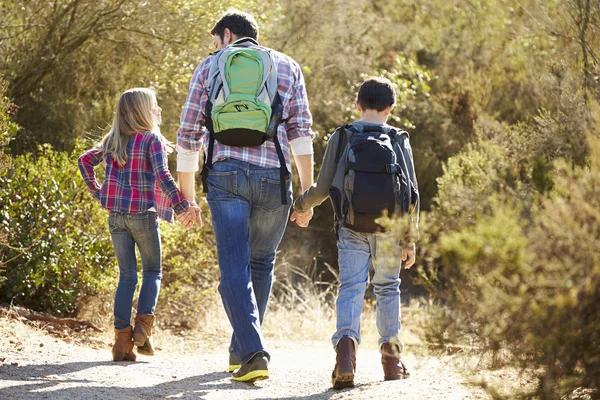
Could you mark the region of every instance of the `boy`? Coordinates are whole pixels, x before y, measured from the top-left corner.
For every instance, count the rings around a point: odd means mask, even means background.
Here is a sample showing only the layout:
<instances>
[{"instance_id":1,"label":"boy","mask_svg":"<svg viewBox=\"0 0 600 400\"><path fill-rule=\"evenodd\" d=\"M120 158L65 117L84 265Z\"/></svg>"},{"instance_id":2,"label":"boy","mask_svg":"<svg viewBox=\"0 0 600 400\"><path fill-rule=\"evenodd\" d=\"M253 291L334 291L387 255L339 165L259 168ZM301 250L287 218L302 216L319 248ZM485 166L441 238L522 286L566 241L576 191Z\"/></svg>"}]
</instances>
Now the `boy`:
<instances>
[{"instance_id":1,"label":"boy","mask_svg":"<svg viewBox=\"0 0 600 400\"><path fill-rule=\"evenodd\" d=\"M397 380L410 376L400 357L403 346L399 338L400 324L400 262L397 256L401 256L408 270L415 262L414 242L405 240L401 249L398 245L398 239L382 232L383 228L375 222L384 209L396 214L404 210L411 220L411 227L417 228L409 211L418 210L418 192L412 156L407 134L385 124L395 104L395 92L390 81L383 78L371 77L360 86L356 105L361 117L359 121L337 129L328 142L321 170L317 182L294 201L294 212L290 219L305 228L312 215L312 209L330 196L334 207L338 242L340 287L336 304L337 330L331 339L337 354L332 379L334 389L352 387L356 365L356 349L360 341L360 319L371 260L375 271L373 282L376 298L376 324L380 335L379 344L385 380ZM395 254L377 256L377 249L381 246L388 246Z\"/></svg>"}]
</instances>

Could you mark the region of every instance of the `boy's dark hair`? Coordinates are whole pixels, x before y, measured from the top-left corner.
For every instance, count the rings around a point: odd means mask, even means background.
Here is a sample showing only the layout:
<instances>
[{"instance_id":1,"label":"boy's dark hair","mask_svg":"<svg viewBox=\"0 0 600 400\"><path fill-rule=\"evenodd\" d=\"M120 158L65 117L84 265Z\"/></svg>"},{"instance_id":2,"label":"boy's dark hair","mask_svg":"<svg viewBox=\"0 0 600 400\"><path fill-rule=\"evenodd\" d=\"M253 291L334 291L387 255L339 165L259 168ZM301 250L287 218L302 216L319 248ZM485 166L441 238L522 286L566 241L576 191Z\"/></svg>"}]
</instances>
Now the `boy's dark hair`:
<instances>
[{"instance_id":1,"label":"boy's dark hair","mask_svg":"<svg viewBox=\"0 0 600 400\"><path fill-rule=\"evenodd\" d=\"M395 104L396 94L395 90L390 80L380 77L371 77L364 81L359 90L357 100L363 110L371 109L372 110L382 111Z\"/></svg>"},{"instance_id":2,"label":"boy's dark hair","mask_svg":"<svg viewBox=\"0 0 600 400\"><path fill-rule=\"evenodd\" d=\"M218 35L222 40L224 37L224 30L227 28L239 38L248 37L258 40L259 27L254 17L247 13L234 9L226 12L211 30L211 35Z\"/></svg>"}]
</instances>

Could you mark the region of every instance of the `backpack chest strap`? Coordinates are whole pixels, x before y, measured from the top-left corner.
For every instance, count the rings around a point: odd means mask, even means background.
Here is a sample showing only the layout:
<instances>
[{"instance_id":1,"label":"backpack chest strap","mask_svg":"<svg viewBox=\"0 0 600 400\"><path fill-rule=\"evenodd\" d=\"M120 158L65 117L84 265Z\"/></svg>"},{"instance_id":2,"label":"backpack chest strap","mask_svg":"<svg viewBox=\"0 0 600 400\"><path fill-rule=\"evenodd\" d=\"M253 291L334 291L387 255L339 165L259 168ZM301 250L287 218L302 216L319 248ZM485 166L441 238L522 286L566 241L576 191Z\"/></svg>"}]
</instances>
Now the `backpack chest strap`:
<instances>
[{"instance_id":1,"label":"backpack chest strap","mask_svg":"<svg viewBox=\"0 0 600 400\"><path fill-rule=\"evenodd\" d=\"M401 173L401 167L397 164L359 164L352 162L347 162L346 167L347 170L352 170L360 172L375 173L383 173L392 174Z\"/></svg>"}]
</instances>

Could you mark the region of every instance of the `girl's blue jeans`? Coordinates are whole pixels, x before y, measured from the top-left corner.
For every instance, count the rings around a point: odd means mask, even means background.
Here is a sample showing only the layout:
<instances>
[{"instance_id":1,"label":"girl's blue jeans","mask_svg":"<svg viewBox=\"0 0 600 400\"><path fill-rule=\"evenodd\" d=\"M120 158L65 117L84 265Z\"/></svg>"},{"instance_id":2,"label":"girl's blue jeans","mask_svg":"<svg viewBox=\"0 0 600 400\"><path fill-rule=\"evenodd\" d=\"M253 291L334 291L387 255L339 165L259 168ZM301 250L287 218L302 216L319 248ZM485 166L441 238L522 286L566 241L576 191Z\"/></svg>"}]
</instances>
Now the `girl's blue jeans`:
<instances>
[{"instance_id":1,"label":"girl's blue jeans","mask_svg":"<svg viewBox=\"0 0 600 400\"><path fill-rule=\"evenodd\" d=\"M162 275L161 252L161 243L157 216L155 212L148 212L135 214L110 212L109 227L120 271L119 280L114 303L114 327L119 330L130 326L133 297L138 282L137 267L137 262L135 250L136 244L141 257L143 278L138 300L137 309L137 314L154 314L155 309L160 289Z\"/></svg>"}]
</instances>

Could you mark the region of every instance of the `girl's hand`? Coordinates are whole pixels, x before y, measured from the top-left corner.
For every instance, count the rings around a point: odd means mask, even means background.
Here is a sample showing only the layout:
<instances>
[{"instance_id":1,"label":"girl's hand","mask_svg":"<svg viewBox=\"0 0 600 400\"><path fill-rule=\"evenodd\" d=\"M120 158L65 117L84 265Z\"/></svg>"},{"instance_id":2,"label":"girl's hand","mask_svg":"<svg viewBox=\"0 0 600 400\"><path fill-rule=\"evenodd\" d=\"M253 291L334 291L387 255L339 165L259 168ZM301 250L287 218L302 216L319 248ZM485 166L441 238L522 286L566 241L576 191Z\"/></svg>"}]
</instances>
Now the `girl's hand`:
<instances>
[{"instance_id":1,"label":"girl's hand","mask_svg":"<svg viewBox=\"0 0 600 400\"><path fill-rule=\"evenodd\" d=\"M186 211L175 216L180 224L187 230L191 229L196 222L196 212L197 206L190 206Z\"/></svg>"}]
</instances>

